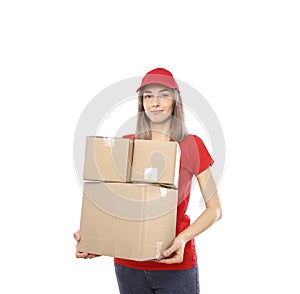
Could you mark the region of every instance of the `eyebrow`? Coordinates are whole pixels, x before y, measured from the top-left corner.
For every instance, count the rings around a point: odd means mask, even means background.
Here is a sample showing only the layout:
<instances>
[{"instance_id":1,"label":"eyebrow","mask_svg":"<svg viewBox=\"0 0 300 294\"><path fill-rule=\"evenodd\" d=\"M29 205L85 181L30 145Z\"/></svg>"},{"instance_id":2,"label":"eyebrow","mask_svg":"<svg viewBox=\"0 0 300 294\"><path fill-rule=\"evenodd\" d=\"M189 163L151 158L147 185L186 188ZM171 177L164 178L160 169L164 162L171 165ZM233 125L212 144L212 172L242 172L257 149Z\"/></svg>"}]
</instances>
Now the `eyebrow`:
<instances>
[{"instance_id":1,"label":"eyebrow","mask_svg":"<svg viewBox=\"0 0 300 294\"><path fill-rule=\"evenodd\" d=\"M166 88L161 90L158 92L162 92L166 91L170 92L170 90ZM145 90L147 91L144 91L144 93L151 93L153 92L149 90Z\"/></svg>"}]
</instances>

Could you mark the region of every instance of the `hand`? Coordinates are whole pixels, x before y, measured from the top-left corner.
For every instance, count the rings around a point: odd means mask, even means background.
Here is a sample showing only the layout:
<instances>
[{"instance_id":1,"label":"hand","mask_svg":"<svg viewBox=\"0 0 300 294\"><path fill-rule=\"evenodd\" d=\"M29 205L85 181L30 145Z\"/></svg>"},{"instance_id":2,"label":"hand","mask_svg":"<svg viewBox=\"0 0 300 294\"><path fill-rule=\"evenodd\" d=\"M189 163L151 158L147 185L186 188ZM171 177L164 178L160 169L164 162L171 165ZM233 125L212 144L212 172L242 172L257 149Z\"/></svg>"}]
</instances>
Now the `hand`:
<instances>
[{"instance_id":1,"label":"hand","mask_svg":"<svg viewBox=\"0 0 300 294\"><path fill-rule=\"evenodd\" d=\"M77 241L76 248L76 258L80 258L89 259L94 258L99 256L101 255L87 253L85 252L79 252L77 248L78 243L80 240L80 235L79 231L76 231L73 235L76 241Z\"/></svg>"},{"instance_id":2,"label":"hand","mask_svg":"<svg viewBox=\"0 0 300 294\"><path fill-rule=\"evenodd\" d=\"M176 237L174 240L172 245L166 250L163 253L164 258L158 261L160 263L171 264L176 263L180 263L183 261L184 253L185 243L183 239L179 237Z\"/></svg>"}]
</instances>

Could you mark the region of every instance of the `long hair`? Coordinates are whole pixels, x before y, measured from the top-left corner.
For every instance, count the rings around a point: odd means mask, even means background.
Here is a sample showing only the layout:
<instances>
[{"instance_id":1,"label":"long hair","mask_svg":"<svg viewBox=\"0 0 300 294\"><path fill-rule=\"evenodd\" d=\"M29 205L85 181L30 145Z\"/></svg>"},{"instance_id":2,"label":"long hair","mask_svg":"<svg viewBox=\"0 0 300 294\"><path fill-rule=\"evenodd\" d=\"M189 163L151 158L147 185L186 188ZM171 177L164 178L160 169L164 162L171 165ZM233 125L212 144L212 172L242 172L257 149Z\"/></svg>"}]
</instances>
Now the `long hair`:
<instances>
[{"instance_id":1,"label":"long hair","mask_svg":"<svg viewBox=\"0 0 300 294\"><path fill-rule=\"evenodd\" d=\"M171 94L173 98L173 107L171 127L170 134L171 139L175 141L180 142L185 138L187 134L187 130L185 124L184 114L182 102L182 99L179 92L175 89L170 89ZM138 113L136 129L136 133L135 135L137 139L151 140L152 137L150 125L150 121L146 114L145 110L143 106L143 87L138 94Z\"/></svg>"}]
</instances>

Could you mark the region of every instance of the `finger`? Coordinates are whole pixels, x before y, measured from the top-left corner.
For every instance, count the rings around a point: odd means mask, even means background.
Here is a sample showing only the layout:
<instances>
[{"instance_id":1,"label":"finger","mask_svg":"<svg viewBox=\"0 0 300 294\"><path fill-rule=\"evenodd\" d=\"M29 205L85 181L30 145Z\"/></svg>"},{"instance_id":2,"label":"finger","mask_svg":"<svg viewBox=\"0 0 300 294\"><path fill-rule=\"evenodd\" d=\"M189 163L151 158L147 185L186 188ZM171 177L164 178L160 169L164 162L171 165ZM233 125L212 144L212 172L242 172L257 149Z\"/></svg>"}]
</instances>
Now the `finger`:
<instances>
[{"instance_id":1,"label":"finger","mask_svg":"<svg viewBox=\"0 0 300 294\"><path fill-rule=\"evenodd\" d=\"M100 255L92 254L88 254L88 258L94 258L98 256Z\"/></svg>"},{"instance_id":2,"label":"finger","mask_svg":"<svg viewBox=\"0 0 300 294\"><path fill-rule=\"evenodd\" d=\"M79 242L80 240L80 236L79 231L78 231L73 234L73 235L76 241Z\"/></svg>"},{"instance_id":3,"label":"finger","mask_svg":"<svg viewBox=\"0 0 300 294\"><path fill-rule=\"evenodd\" d=\"M76 257L79 258L87 258L88 254L89 253L83 252L78 252L77 250L76 255Z\"/></svg>"},{"instance_id":4,"label":"finger","mask_svg":"<svg viewBox=\"0 0 300 294\"><path fill-rule=\"evenodd\" d=\"M178 249L173 243L173 245L163 252L163 255L166 257L170 256L170 255Z\"/></svg>"},{"instance_id":5,"label":"finger","mask_svg":"<svg viewBox=\"0 0 300 294\"><path fill-rule=\"evenodd\" d=\"M181 256L175 255L175 256L171 258L167 258L159 260L158 262L160 263L169 264L180 263L182 262L182 258Z\"/></svg>"}]
</instances>

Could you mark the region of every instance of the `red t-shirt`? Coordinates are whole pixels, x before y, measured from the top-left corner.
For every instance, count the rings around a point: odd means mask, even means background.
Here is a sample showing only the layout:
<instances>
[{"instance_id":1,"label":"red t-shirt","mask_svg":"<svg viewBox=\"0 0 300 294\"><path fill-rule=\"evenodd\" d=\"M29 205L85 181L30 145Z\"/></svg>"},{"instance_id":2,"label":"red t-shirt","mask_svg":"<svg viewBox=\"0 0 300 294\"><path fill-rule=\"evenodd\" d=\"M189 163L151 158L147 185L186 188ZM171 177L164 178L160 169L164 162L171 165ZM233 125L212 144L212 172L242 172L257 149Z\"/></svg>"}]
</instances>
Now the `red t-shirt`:
<instances>
[{"instance_id":1,"label":"red t-shirt","mask_svg":"<svg viewBox=\"0 0 300 294\"><path fill-rule=\"evenodd\" d=\"M187 135L185 139L179 143L181 151L179 176L178 191L177 223L176 228L176 235L177 235L190 225L190 218L185 214L189 203L192 180L193 176L196 176L213 164L213 160L201 139L195 135ZM142 262L117 258L113 259L117 263L132 268L144 270L179 270L192 268L196 265L197 261L194 238L185 244L184 258L181 263L173 264L164 264L153 261L142 261ZM126 135L125 138L135 139L135 135Z\"/></svg>"}]
</instances>

